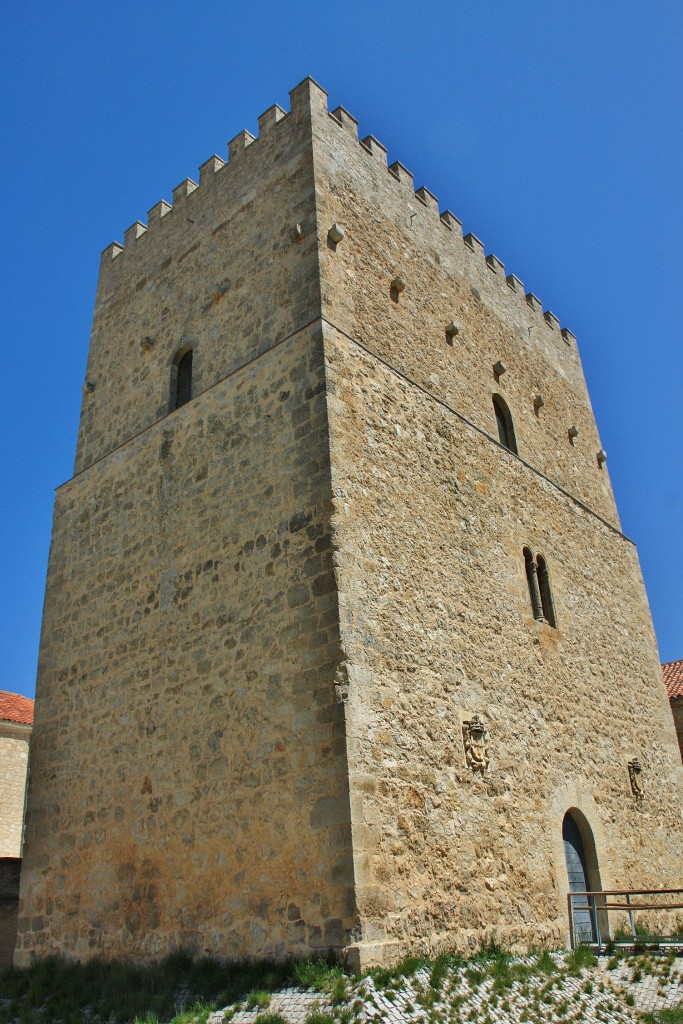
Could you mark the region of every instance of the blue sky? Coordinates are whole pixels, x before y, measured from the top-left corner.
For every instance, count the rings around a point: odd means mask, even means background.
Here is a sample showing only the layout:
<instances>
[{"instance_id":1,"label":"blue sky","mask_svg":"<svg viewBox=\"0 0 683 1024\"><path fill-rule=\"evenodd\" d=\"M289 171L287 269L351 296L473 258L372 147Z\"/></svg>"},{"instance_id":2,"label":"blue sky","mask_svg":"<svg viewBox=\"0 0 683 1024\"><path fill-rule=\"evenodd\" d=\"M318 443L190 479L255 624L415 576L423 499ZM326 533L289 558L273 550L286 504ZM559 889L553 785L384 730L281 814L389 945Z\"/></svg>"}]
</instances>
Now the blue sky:
<instances>
[{"instance_id":1,"label":"blue sky","mask_svg":"<svg viewBox=\"0 0 683 1024\"><path fill-rule=\"evenodd\" d=\"M328 91L331 108L341 103L359 119L361 133L373 135L449 208L576 334L625 532L637 542L663 661L683 658L683 616L681 611L683 480L682 300L678 254L682 225L683 145L681 138L683 5L664 0L544 2L478 0L441 2L256 3L61 2L4 5L0 50L0 127L6 175L3 244L0 250L0 321L4 343L1 602L5 636L0 688L33 696L54 488L71 475L100 250L149 209L214 152L225 157L227 140L246 127L256 134L256 117L275 101L288 108L288 91L309 73Z\"/></svg>"}]
</instances>

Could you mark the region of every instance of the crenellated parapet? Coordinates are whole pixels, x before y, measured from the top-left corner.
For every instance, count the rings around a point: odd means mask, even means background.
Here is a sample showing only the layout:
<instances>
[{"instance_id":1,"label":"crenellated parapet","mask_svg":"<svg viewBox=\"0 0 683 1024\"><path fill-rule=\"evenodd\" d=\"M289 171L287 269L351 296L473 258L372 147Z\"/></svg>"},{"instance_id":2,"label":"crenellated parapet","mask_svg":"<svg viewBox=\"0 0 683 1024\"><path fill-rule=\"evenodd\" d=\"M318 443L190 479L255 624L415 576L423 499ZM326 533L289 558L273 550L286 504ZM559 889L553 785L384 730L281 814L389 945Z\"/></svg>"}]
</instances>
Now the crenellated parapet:
<instances>
[{"instance_id":1,"label":"crenellated parapet","mask_svg":"<svg viewBox=\"0 0 683 1024\"><path fill-rule=\"evenodd\" d=\"M160 234L169 224L182 218L193 224L191 211L199 208L203 198L219 184L229 188L229 180L236 167L241 167L245 157L259 153L261 140L271 140L274 134L288 124L291 118L312 113L316 105L327 113L326 93L309 77L290 92L291 111L287 111L275 103L258 117L258 136L244 129L227 143L227 160L215 154L199 166L198 182L188 177L172 190L172 202L161 200L149 209L147 223L137 220L124 233L123 245L117 241L110 243L101 254L101 268L136 251L140 244L148 245L151 238Z\"/></svg>"},{"instance_id":2,"label":"crenellated parapet","mask_svg":"<svg viewBox=\"0 0 683 1024\"><path fill-rule=\"evenodd\" d=\"M290 112L275 103L257 118L258 136L244 129L227 143L227 161L215 154L199 166L199 182L187 178L172 190L172 203L161 200L149 210L147 223L137 220L125 231L123 244L114 241L102 252L102 267L106 266L134 251L141 245L149 245L149 238L160 234L168 223L182 219L195 223L191 211L197 209L203 198L219 184L229 188L229 177L247 158L255 160L264 140L272 140L294 118L303 117L310 121L322 116L329 117L348 139L358 144L363 153L377 164L409 199L416 200L441 228L445 229L482 270L487 270L498 283L525 305L527 314L532 313L544 327L557 333L569 346L575 341L573 333L561 327L558 318L530 291L525 291L523 283L516 275L507 272L504 264L494 253L487 253L484 243L472 232L463 234L461 222L449 209L441 211L437 197L425 185L415 189L413 175L398 159L388 164L386 147L373 135L359 136L357 119L343 105L328 111L326 92L310 78L306 78L290 92Z\"/></svg>"},{"instance_id":3,"label":"crenellated parapet","mask_svg":"<svg viewBox=\"0 0 683 1024\"><path fill-rule=\"evenodd\" d=\"M346 108L339 106L329 112L329 116L343 131L346 136L357 142L364 152L386 169L390 177L411 198L417 199L419 203L435 215L443 227L451 231L469 253L495 276L502 287L506 287L526 306L526 310L538 314L539 324L558 332L567 344L575 343L574 335L566 329L561 330L558 318L549 310L543 308L543 304L533 293L525 291L522 281L515 274L507 273L503 262L493 253L487 254L484 243L471 232L463 235L461 221L449 210L440 211L437 197L423 185L415 190L413 173L398 160L388 164L386 147L372 134L359 139L358 121Z\"/></svg>"}]
</instances>

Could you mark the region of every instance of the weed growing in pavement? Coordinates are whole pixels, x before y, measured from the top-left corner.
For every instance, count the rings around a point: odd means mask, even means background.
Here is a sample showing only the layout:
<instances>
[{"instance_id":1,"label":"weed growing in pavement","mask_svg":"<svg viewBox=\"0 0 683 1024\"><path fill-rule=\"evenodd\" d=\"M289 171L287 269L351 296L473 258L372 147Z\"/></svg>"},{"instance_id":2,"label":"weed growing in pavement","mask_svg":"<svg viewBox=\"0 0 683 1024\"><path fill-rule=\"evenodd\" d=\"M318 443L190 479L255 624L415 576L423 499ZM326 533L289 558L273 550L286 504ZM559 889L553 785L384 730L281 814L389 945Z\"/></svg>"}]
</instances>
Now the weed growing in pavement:
<instances>
[{"instance_id":1,"label":"weed growing in pavement","mask_svg":"<svg viewBox=\"0 0 683 1024\"><path fill-rule=\"evenodd\" d=\"M247 994L246 1001L246 1005L247 1009L266 1009L270 1005L271 997L271 993L263 990L255 990Z\"/></svg>"},{"instance_id":2,"label":"weed growing in pavement","mask_svg":"<svg viewBox=\"0 0 683 1024\"><path fill-rule=\"evenodd\" d=\"M392 967L380 967L372 968L368 973L377 988L382 989L386 988L388 985L407 978L413 977L420 969L426 965L428 961L422 957L408 956Z\"/></svg>"},{"instance_id":3,"label":"weed growing in pavement","mask_svg":"<svg viewBox=\"0 0 683 1024\"><path fill-rule=\"evenodd\" d=\"M643 1024L683 1024L683 1007L665 1010L653 1013L642 1014Z\"/></svg>"},{"instance_id":4,"label":"weed growing in pavement","mask_svg":"<svg viewBox=\"0 0 683 1024\"><path fill-rule=\"evenodd\" d=\"M337 983L338 979L346 979L341 967L331 959L327 960L321 957L313 961L307 961L295 962L292 966L292 974L295 981L304 988L310 988L316 991L327 992Z\"/></svg>"},{"instance_id":5,"label":"weed growing in pavement","mask_svg":"<svg viewBox=\"0 0 683 1024\"><path fill-rule=\"evenodd\" d=\"M593 968L597 965L597 958L591 949L581 944L571 951L566 958L566 962L569 974L573 976L579 975L582 969Z\"/></svg>"},{"instance_id":6,"label":"weed growing in pavement","mask_svg":"<svg viewBox=\"0 0 683 1024\"><path fill-rule=\"evenodd\" d=\"M416 1002L426 1010L430 1009L438 999L438 994L435 990L430 988L419 992L416 997Z\"/></svg>"},{"instance_id":7,"label":"weed growing in pavement","mask_svg":"<svg viewBox=\"0 0 683 1024\"><path fill-rule=\"evenodd\" d=\"M448 971L452 966L452 958L447 954L441 954L434 960L430 971L429 982L432 989L439 991L442 987Z\"/></svg>"},{"instance_id":8,"label":"weed growing in pavement","mask_svg":"<svg viewBox=\"0 0 683 1024\"><path fill-rule=\"evenodd\" d=\"M80 965L53 958L20 971L11 969L0 974L0 1024L47 1024L55 1021L77 1024L203 1024L214 1008L229 1006L222 1020L228 1024L238 1010L251 1009L257 1024L285 1024L282 1015L269 1011L272 992L292 982L321 993L331 1005L312 1010L305 1024L356 1024L374 987L408 1015L417 1014L427 1024L464 1024L465 1019L480 1022L502 1013L531 1024L545 1024L549 1016L561 1021L579 1021L593 1011L597 1020L636 1004L633 995L625 994L618 1003L598 974L580 978L582 972L594 970L597 962L591 950L583 946L562 955L542 951L517 959L494 944L467 960L455 953L443 953L432 960L413 956L392 967L371 970L363 977L349 977L337 963L323 959L287 965L238 963L228 964L206 959L194 961L183 952L152 965L96 961ZM665 957L661 954L633 957L613 955L609 962L611 969L623 964L625 977L634 984L653 973L662 987L673 982L674 952ZM642 1018L650 1024L683 1024L679 1009ZM569 991L570 978L579 979Z\"/></svg>"},{"instance_id":9,"label":"weed growing in pavement","mask_svg":"<svg viewBox=\"0 0 683 1024\"><path fill-rule=\"evenodd\" d=\"M305 1019L304 1024L336 1024L335 1016L332 1012L312 1011Z\"/></svg>"},{"instance_id":10,"label":"weed growing in pavement","mask_svg":"<svg viewBox=\"0 0 683 1024\"><path fill-rule=\"evenodd\" d=\"M539 972L551 975L557 970L557 964L549 951L545 950L537 955L535 964L536 968Z\"/></svg>"}]
</instances>

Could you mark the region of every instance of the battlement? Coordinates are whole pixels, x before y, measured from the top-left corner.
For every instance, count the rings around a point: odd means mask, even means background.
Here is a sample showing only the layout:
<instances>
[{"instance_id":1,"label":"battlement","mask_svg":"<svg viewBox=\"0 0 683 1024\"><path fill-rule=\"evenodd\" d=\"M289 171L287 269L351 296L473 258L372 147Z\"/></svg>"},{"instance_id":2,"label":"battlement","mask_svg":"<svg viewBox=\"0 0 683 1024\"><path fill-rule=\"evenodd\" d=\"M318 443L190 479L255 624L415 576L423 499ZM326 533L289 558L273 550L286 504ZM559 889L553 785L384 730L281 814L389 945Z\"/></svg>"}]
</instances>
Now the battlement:
<instances>
[{"instance_id":1,"label":"battlement","mask_svg":"<svg viewBox=\"0 0 683 1024\"><path fill-rule=\"evenodd\" d=\"M340 106L329 112L329 116L350 140L357 142L365 154L385 168L391 178L404 190L407 197L418 200L420 204L437 217L441 225L453 233L455 237L497 277L501 285L506 287L524 301L527 310L540 314L539 321L547 328L560 333L560 325L556 316L549 310L545 310L539 299L531 293L526 293L520 279L514 274L506 274L503 262L492 253L486 254L485 245L472 233L463 235L461 221L449 210L440 211L437 197L425 185L415 189L413 173L398 160L387 164L387 149L373 134L360 138L358 131L358 120L345 108ZM572 333L562 328L561 335L568 345L575 340Z\"/></svg>"},{"instance_id":2,"label":"battlement","mask_svg":"<svg viewBox=\"0 0 683 1024\"><path fill-rule=\"evenodd\" d=\"M413 173L398 160L388 164L386 147L372 134L359 138L358 119L344 107L340 106L329 112L329 117L344 133L351 140L357 142L363 152L386 169L390 177L404 190L407 197L416 200L439 220L441 225L452 232L455 238L493 274L497 277L500 284L518 296L525 304L527 312L539 313L539 324L558 333L567 344L575 343L574 335L565 328L560 329L559 319L549 310L544 308L540 300L532 292L526 293L520 279L514 274L506 273L504 263L492 253L486 254L484 243L471 232L463 235L461 221L448 209L440 211L437 197L425 185L415 189Z\"/></svg>"},{"instance_id":3,"label":"battlement","mask_svg":"<svg viewBox=\"0 0 683 1024\"><path fill-rule=\"evenodd\" d=\"M471 232L463 234L461 221L449 210L440 211L437 197L425 185L415 189L413 175L398 159L388 165L386 147L373 135L359 136L357 118L341 105L328 111L327 93L309 76L290 91L290 112L275 103L257 118L258 136L243 129L227 143L227 161L215 154L199 166L199 183L187 178L172 190L172 204L161 199L148 212L147 223L137 220L124 233L123 244L113 241L102 251L102 267L107 266L148 243L149 236L155 236L164 225L183 216L191 226L194 222L192 213L205 195L247 157L259 152L259 142L288 126L292 118L300 118L310 121L317 117L328 116L350 141L356 142L365 155L378 163L405 193L432 214L440 226L451 232L453 240L458 242L505 287L525 303L527 311L538 316L539 325L558 333L568 345L575 343L574 335L567 328L561 328L559 320L531 291L525 292L522 282L515 274L507 273L504 263L493 253L487 253L483 242Z\"/></svg>"},{"instance_id":4,"label":"battlement","mask_svg":"<svg viewBox=\"0 0 683 1024\"><path fill-rule=\"evenodd\" d=\"M199 182L187 177L172 190L172 203L161 200L149 209L147 223L137 220L124 233L123 244L114 240L101 253L101 266L105 267L114 261L135 251L142 239L146 245L150 235L155 236L161 225L177 219L180 213L192 223L191 211L196 209L202 197L219 182L224 175L228 177L236 165L241 165L247 153L258 152L260 140L272 137L273 133L289 123L292 117L311 117L316 108L327 113L327 94L312 79L306 78L290 92L290 112L275 103L257 118L259 135L255 136L247 130L242 130L227 143L227 161L215 154L199 166Z\"/></svg>"}]
</instances>

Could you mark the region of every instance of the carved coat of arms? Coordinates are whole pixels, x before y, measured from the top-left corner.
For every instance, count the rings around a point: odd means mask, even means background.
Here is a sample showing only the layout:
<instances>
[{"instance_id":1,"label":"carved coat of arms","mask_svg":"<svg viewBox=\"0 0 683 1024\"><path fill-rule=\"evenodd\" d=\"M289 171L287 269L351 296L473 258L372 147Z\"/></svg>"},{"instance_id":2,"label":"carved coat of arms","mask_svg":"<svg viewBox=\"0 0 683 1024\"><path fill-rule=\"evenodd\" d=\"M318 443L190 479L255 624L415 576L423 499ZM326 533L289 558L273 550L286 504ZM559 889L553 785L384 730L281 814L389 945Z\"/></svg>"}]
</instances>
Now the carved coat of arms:
<instances>
[{"instance_id":1,"label":"carved coat of arms","mask_svg":"<svg viewBox=\"0 0 683 1024\"><path fill-rule=\"evenodd\" d=\"M475 714L471 720L463 723L463 735L466 759L469 768L475 773L484 774L488 768L490 760L488 745L488 731L479 716Z\"/></svg>"},{"instance_id":2,"label":"carved coat of arms","mask_svg":"<svg viewBox=\"0 0 683 1024\"><path fill-rule=\"evenodd\" d=\"M643 785L640 778L642 767L640 762L636 757L628 762L629 777L632 791L636 803L640 803L643 799L644 795Z\"/></svg>"}]
</instances>

